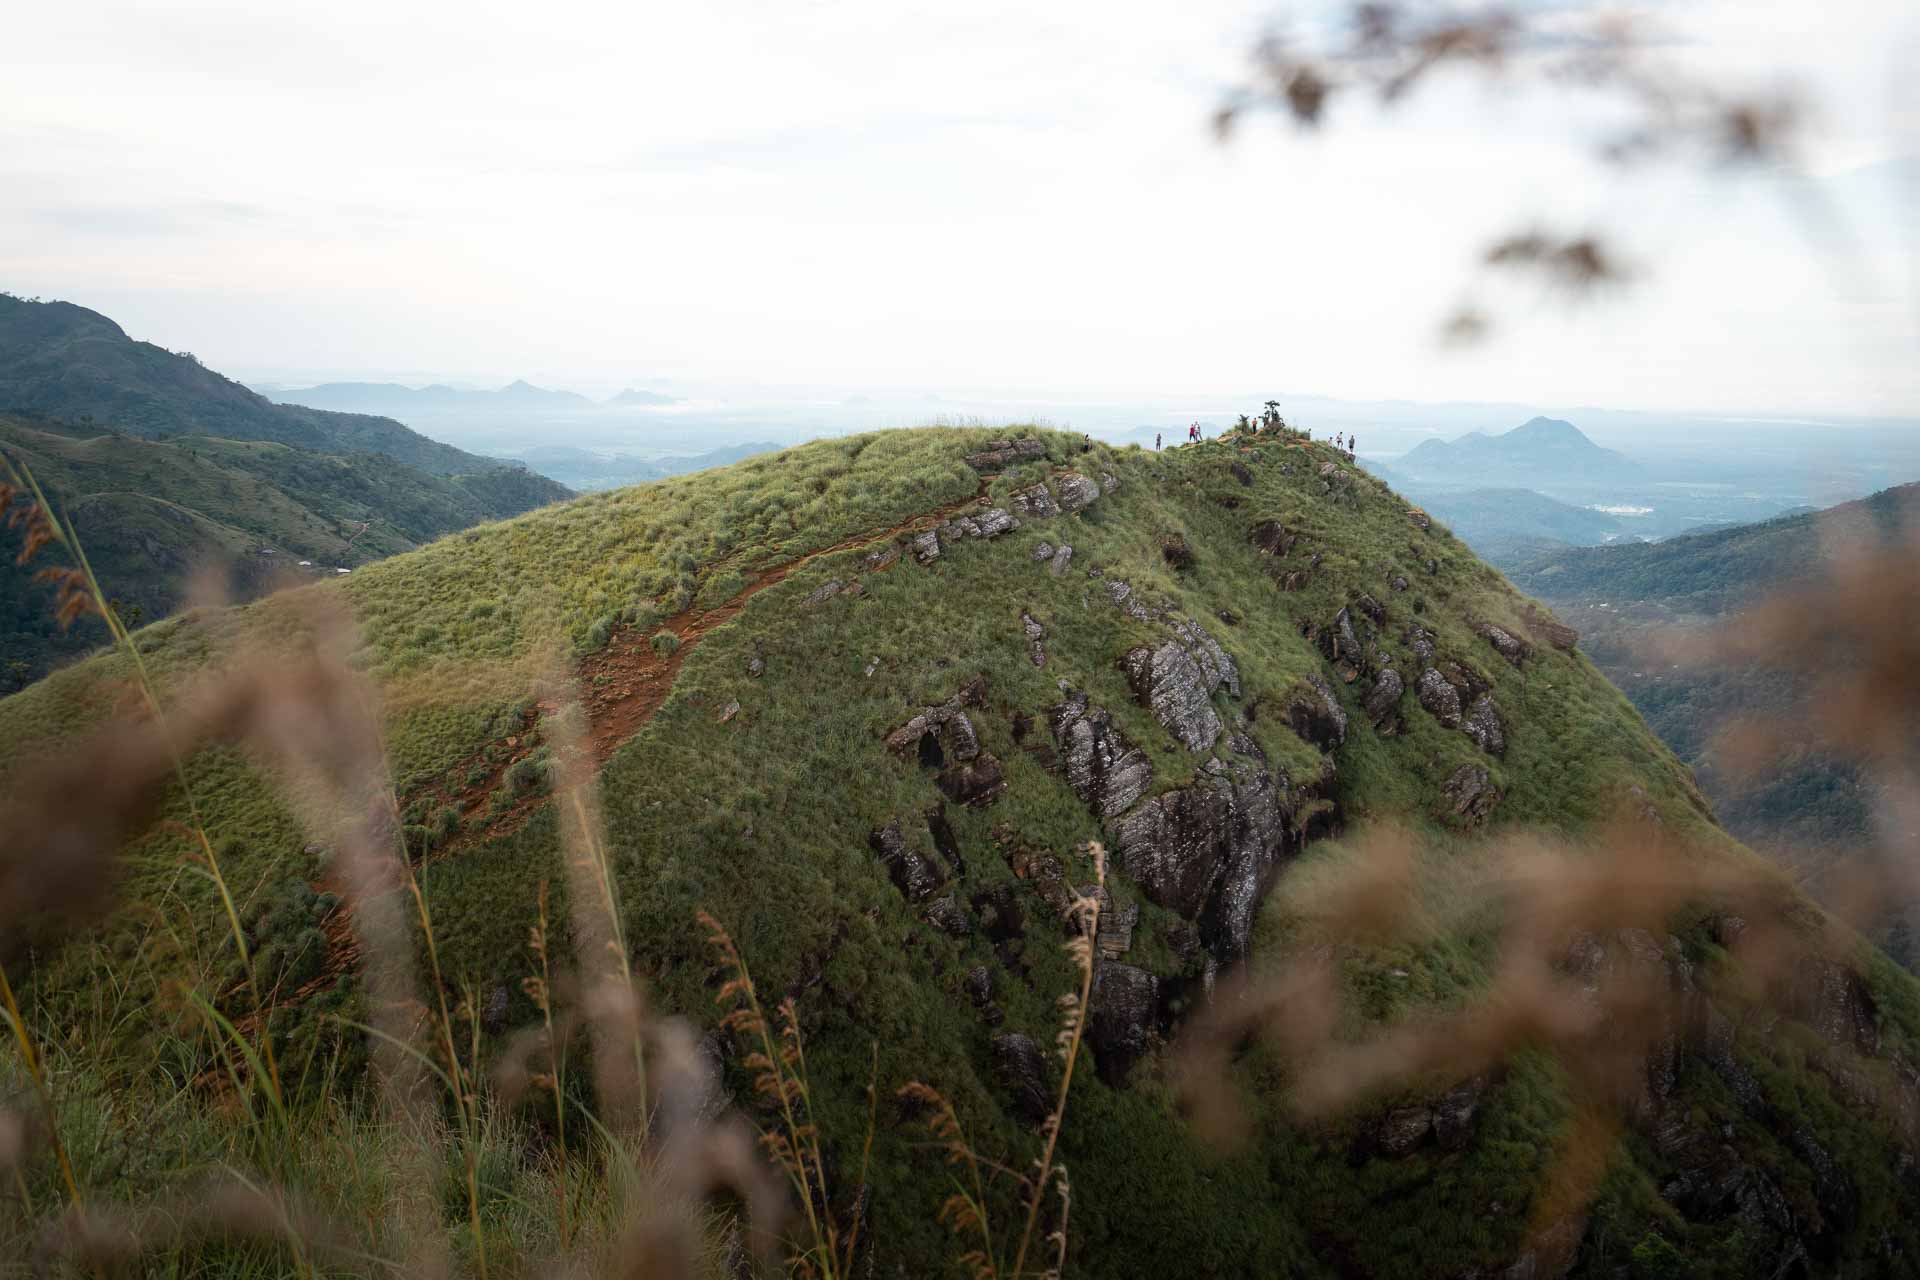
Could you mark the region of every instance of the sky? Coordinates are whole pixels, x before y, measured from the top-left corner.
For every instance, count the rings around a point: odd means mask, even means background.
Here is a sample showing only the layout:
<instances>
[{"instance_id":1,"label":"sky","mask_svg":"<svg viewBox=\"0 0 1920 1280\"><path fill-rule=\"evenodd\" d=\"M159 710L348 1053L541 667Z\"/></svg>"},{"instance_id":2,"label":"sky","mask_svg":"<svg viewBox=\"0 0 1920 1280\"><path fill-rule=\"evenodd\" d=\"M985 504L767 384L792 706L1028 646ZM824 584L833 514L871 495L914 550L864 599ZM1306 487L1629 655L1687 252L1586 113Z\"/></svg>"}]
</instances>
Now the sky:
<instances>
[{"instance_id":1,"label":"sky","mask_svg":"<svg viewBox=\"0 0 1920 1280\"><path fill-rule=\"evenodd\" d=\"M1456 83L1393 113L1350 103L1317 136L1257 118L1223 146L1209 124L1262 31L1316 32L1327 5L874 2L657 4L143 3L67 0L14 9L0 57L0 289L92 305L147 338L246 380L532 381L589 391L706 382L1055 399L1284 391L1371 400L1538 402L1730 414L1920 414L1920 92L1903 73L1920 51L1920 15L1904 0L1673 2L1655 10L1672 58L1741 86L1791 85L1818 106L1803 165L1789 175L1612 171L1586 155L1604 114L1585 101ZM1628 251L1634 285L1579 307L1529 289L1497 293L1493 339L1465 353L1435 340L1442 317L1481 286L1474 255L1493 235L1536 223L1603 229Z\"/></svg>"}]
</instances>

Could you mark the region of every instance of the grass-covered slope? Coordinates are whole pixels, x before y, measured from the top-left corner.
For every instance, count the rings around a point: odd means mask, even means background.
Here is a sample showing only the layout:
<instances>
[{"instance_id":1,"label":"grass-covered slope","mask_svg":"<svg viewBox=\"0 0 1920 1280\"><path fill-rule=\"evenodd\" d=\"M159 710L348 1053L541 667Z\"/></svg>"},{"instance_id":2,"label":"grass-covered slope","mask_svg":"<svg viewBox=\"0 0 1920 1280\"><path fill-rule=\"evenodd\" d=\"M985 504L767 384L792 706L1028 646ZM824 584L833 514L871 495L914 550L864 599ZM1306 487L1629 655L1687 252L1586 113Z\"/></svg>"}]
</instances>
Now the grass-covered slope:
<instances>
[{"instance_id":1,"label":"grass-covered slope","mask_svg":"<svg viewBox=\"0 0 1920 1280\"><path fill-rule=\"evenodd\" d=\"M370 453L322 453L275 443L188 435L159 440L0 413L0 450L31 469L79 531L108 594L152 620L170 613L187 599L192 574L207 567L225 572L231 594L246 599L281 578L303 576L297 563L310 560L320 572L352 567L420 545L444 534L528 510L567 495L560 486L522 469L480 463L472 474L434 474ZM32 581L34 566L16 566L8 556L0 565L0 654L36 677L58 661L105 642L107 630L94 618L63 630L51 616L52 588Z\"/></svg>"},{"instance_id":2,"label":"grass-covered slope","mask_svg":"<svg viewBox=\"0 0 1920 1280\"><path fill-rule=\"evenodd\" d=\"M1460 542L1326 448L1271 438L1143 454L1039 430L984 469L968 465L996 433L928 428L831 440L470 530L322 586L361 620L360 664L386 691L387 747L448 974L515 1025L535 1017L519 987L543 881L562 916L567 877L543 787L543 715L575 680L597 760L626 936L657 1002L711 1025L716 971L694 916L705 909L731 927L766 994L790 993L805 1027L819 1122L838 1170L858 1162L870 1069L882 1092L923 1079L951 1098L977 1145L1022 1168L1039 1150L996 1066L996 1037L1018 1032L1048 1046L1072 980L1043 859L1084 884L1086 840L1115 847L1114 911L1139 917L1096 1005L1093 1069L1077 1075L1060 1153L1072 1172L1072 1275L1460 1275L1573 1265L1586 1275L1747 1275L1798 1248L1816 1270L1866 1271L1920 1248L1891 1117L1840 1102L1817 1035L1781 1021L1744 1023L1714 1054L1684 1054L1650 1124L1597 1132L1552 1054L1523 1048L1473 1094L1462 1126L1385 1143L1378 1120L1432 1081L1334 1122L1289 1120L1284 1075L1256 1053L1237 1072L1254 1101L1242 1146L1224 1153L1198 1141L1180 1116L1159 1044L1239 947L1216 898L1200 909L1152 877L1157 846L1134 820L1170 798L1232 819L1194 837L1206 856L1252 853L1277 905L1303 871L1339 861L1342 833L1399 821L1464 859L1483 830L1541 828L1578 837L1629 808L1737 859L1681 765L1591 664ZM356 977L329 933L328 862L244 752L200 753L189 768L271 979L304 995L274 1015L283 1062L328 1061L340 1031L322 1015L361 1008ZM89 992L147 981L180 956L220 957L224 925L211 886L179 871L191 855L177 795L128 860L125 910L97 946L40 957L31 995L54 1025L86 1025L120 1081L151 1081L164 1001L102 1028ZM950 1174L902 1112L884 1100L872 1164L873 1236L884 1274L945 1274L955 1249L935 1218ZM1350 995L1377 1021L1460 1002L1488 982L1492 937L1476 925L1410 945L1344 940L1339 961ZM289 645L308 602L293 593L149 627L136 638L164 687L177 689L242 645ZM125 659L105 656L0 702L0 770L18 767L107 714ZM81 1149L81 1176L153 1188L221 1157L176 1135L157 1158L135 1131ZM1912 985L1865 949L1853 960L1880 1061L1911 1061L1916 1028ZM1130 770L1076 793L1071 706L1078 693ZM1558 1205L1544 1179L1574 1153L1594 1174L1588 1211ZM1475 735L1442 723L1411 687L1443 667ZM1130 1023L1116 995L1140 974L1157 978L1158 1004ZM1704 969L1724 960L1711 931L1691 927L1671 947ZM1252 933L1256 959L1280 945L1290 924L1272 904ZM496 1258L513 1253L514 1204L490 1203ZM1721 1194L1701 1183L1699 1152L1745 1180ZM950 726L886 739L932 707ZM1539 1253L1542 1229L1558 1230L1564 1256Z\"/></svg>"},{"instance_id":3,"label":"grass-covered slope","mask_svg":"<svg viewBox=\"0 0 1920 1280\"><path fill-rule=\"evenodd\" d=\"M473 473L499 465L421 435L389 418L277 404L208 368L191 356L132 339L109 317L68 302L39 302L0 292L0 410L77 421L155 439L194 435L271 442L324 453L364 452L382 454L435 475Z\"/></svg>"}]
</instances>

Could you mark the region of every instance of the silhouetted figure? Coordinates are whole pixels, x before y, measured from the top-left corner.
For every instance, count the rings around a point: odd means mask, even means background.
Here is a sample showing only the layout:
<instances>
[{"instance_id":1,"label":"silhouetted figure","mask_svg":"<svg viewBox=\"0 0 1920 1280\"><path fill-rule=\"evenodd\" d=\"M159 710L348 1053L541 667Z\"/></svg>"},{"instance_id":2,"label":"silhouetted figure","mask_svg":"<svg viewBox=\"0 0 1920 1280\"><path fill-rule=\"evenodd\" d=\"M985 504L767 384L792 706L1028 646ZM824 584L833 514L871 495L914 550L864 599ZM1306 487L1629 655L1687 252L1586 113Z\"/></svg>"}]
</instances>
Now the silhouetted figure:
<instances>
[{"instance_id":1,"label":"silhouetted figure","mask_svg":"<svg viewBox=\"0 0 1920 1280\"><path fill-rule=\"evenodd\" d=\"M1155 439L1155 450L1160 452L1162 445L1162 439L1161 434L1157 432Z\"/></svg>"}]
</instances>

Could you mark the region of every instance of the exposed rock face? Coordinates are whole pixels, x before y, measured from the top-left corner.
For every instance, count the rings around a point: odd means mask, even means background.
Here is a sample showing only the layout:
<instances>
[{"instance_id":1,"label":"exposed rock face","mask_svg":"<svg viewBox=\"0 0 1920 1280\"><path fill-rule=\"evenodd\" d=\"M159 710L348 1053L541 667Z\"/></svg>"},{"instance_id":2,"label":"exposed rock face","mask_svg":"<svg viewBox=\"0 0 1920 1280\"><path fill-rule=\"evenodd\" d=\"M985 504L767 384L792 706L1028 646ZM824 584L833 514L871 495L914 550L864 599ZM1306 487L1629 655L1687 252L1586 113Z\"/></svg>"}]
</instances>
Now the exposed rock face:
<instances>
[{"instance_id":1,"label":"exposed rock face","mask_svg":"<svg viewBox=\"0 0 1920 1280\"><path fill-rule=\"evenodd\" d=\"M1221 964L1233 963L1246 955L1255 911L1281 860L1296 849L1285 822L1295 804L1284 779L1276 779L1252 740L1237 734L1232 742L1237 757L1233 766L1213 760L1192 785L1164 792L1137 806L1115 825L1114 845L1119 866L1153 902L1198 923L1202 941Z\"/></svg>"},{"instance_id":2,"label":"exposed rock face","mask_svg":"<svg viewBox=\"0 0 1920 1280\"><path fill-rule=\"evenodd\" d=\"M957 939L964 939L972 934L972 922L954 896L946 895L928 903L924 914L927 921L946 934Z\"/></svg>"},{"instance_id":3,"label":"exposed rock face","mask_svg":"<svg viewBox=\"0 0 1920 1280\"><path fill-rule=\"evenodd\" d=\"M1163 558L1169 566L1178 571L1183 571L1191 568L1194 562L1192 550L1182 534L1165 534L1159 539Z\"/></svg>"},{"instance_id":4,"label":"exposed rock face","mask_svg":"<svg viewBox=\"0 0 1920 1280\"><path fill-rule=\"evenodd\" d=\"M1124 736L1104 709L1090 706L1084 694L1074 693L1048 713L1070 788L1102 820L1114 819L1131 807L1151 784L1153 774L1150 759Z\"/></svg>"},{"instance_id":5,"label":"exposed rock face","mask_svg":"<svg viewBox=\"0 0 1920 1280\"><path fill-rule=\"evenodd\" d=\"M1476 1115L1487 1084L1484 1078L1476 1077L1456 1086L1437 1100L1433 1107L1433 1135L1437 1145L1445 1151L1457 1151L1465 1148L1471 1140Z\"/></svg>"},{"instance_id":6,"label":"exposed rock face","mask_svg":"<svg viewBox=\"0 0 1920 1280\"><path fill-rule=\"evenodd\" d=\"M1404 681L1394 669L1388 667L1381 670L1365 700L1364 707L1369 719L1382 734L1397 733L1400 727L1399 704L1405 690Z\"/></svg>"},{"instance_id":7,"label":"exposed rock face","mask_svg":"<svg viewBox=\"0 0 1920 1280\"><path fill-rule=\"evenodd\" d=\"M990 539L1018 528L1018 522L1003 508L990 508L975 518L982 538Z\"/></svg>"},{"instance_id":8,"label":"exposed rock face","mask_svg":"<svg viewBox=\"0 0 1920 1280\"><path fill-rule=\"evenodd\" d=\"M983 807L994 802L1006 789L1003 764L988 752L979 752L972 760L950 766L936 777L936 784L947 797L955 802L975 807Z\"/></svg>"},{"instance_id":9,"label":"exposed rock face","mask_svg":"<svg viewBox=\"0 0 1920 1280\"><path fill-rule=\"evenodd\" d=\"M832 597L841 591L844 584L840 579L830 579L803 598L800 602L801 606L812 606L817 605Z\"/></svg>"},{"instance_id":10,"label":"exposed rock face","mask_svg":"<svg viewBox=\"0 0 1920 1280\"><path fill-rule=\"evenodd\" d=\"M1490 773L1483 767L1471 764L1458 766L1441 785L1453 813L1470 826L1483 822L1501 799L1500 792L1492 786Z\"/></svg>"},{"instance_id":11,"label":"exposed rock face","mask_svg":"<svg viewBox=\"0 0 1920 1280\"><path fill-rule=\"evenodd\" d=\"M1244 487L1252 487L1254 483L1253 473L1242 463L1236 461L1229 464L1229 473Z\"/></svg>"},{"instance_id":12,"label":"exposed rock face","mask_svg":"<svg viewBox=\"0 0 1920 1280\"><path fill-rule=\"evenodd\" d=\"M1501 627L1490 623L1481 623L1475 629L1503 658L1516 668L1520 667L1529 655L1529 647L1520 639Z\"/></svg>"},{"instance_id":13,"label":"exposed rock face","mask_svg":"<svg viewBox=\"0 0 1920 1280\"><path fill-rule=\"evenodd\" d=\"M1101 496L1100 486L1092 479L1074 472L1064 472L1056 477L1058 507L1062 513L1071 514L1082 510Z\"/></svg>"},{"instance_id":14,"label":"exposed rock face","mask_svg":"<svg viewBox=\"0 0 1920 1280\"><path fill-rule=\"evenodd\" d=\"M899 545L890 543L867 553L863 558L863 563L869 572L879 572L891 567L901 556Z\"/></svg>"},{"instance_id":15,"label":"exposed rock face","mask_svg":"<svg viewBox=\"0 0 1920 1280\"><path fill-rule=\"evenodd\" d=\"M1045 667L1047 659L1044 647L1045 629L1031 614L1023 611L1021 617L1023 631L1028 640L1030 659L1036 667Z\"/></svg>"},{"instance_id":16,"label":"exposed rock face","mask_svg":"<svg viewBox=\"0 0 1920 1280\"><path fill-rule=\"evenodd\" d=\"M1481 694L1467 711L1461 723L1461 730L1484 751L1497 757L1504 755L1506 744L1504 723L1490 694Z\"/></svg>"},{"instance_id":17,"label":"exposed rock face","mask_svg":"<svg viewBox=\"0 0 1920 1280\"><path fill-rule=\"evenodd\" d=\"M1436 638L1432 632L1422 627L1415 625L1408 630L1406 641L1413 651L1418 664L1423 668L1433 665L1437 652Z\"/></svg>"},{"instance_id":18,"label":"exposed rock face","mask_svg":"<svg viewBox=\"0 0 1920 1280\"><path fill-rule=\"evenodd\" d=\"M1099 961L1095 970L1086 1038L1093 1051L1098 1074L1111 1088L1122 1086L1135 1063L1148 1051L1158 1023L1159 1001L1159 978L1144 969L1114 961Z\"/></svg>"},{"instance_id":19,"label":"exposed rock face","mask_svg":"<svg viewBox=\"0 0 1920 1280\"><path fill-rule=\"evenodd\" d=\"M1137 698L1178 741L1195 753L1209 750L1222 732L1222 723L1210 700L1211 687L1193 657L1177 642L1170 640L1153 649L1140 645L1126 654L1122 664Z\"/></svg>"},{"instance_id":20,"label":"exposed rock face","mask_svg":"<svg viewBox=\"0 0 1920 1280\"><path fill-rule=\"evenodd\" d=\"M929 529L916 535L911 540L912 551L919 563L928 564L938 558L941 553L941 544L937 531Z\"/></svg>"},{"instance_id":21,"label":"exposed rock face","mask_svg":"<svg viewBox=\"0 0 1920 1280\"><path fill-rule=\"evenodd\" d=\"M1043 563L1049 561L1054 553L1054 546L1050 541L1042 540L1035 545L1031 554L1034 561Z\"/></svg>"},{"instance_id":22,"label":"exposed rock face","mask_svg":"<svg viewBox=\"0 0 1920 1280\"><path fill-rule=\"evenodd\" d=\"M1298 535L1276 520L1267 520L1256 523L1250 528L1248 536L1251 544L1263 554L1271 556L1285 556L1291 551Z\"/></svg>"},{"instance_id":23,"label":"exposed rock face","mask_svg":"<svg viewBox=\"0 0 1920 1280\"><path fill-rule=\"evenodd\" d=\"M1434 1119L1433 1112L1425 1106L1412 1105L1393 1108L1383 1118L1374 1134L1374 1145L1383 1154L1389 1157L1405 1156L1420 1145L1431 1133Z\"/></svg>"},{"instance_id":24,"label":"exposed rock face","mask_svg":"<svg viewBox=\"0 0 1920 1280\"><path fill-rule=\"evenodd\" d=\"M931 896L945 879L944 873L926 856L906 843L897 818L885 825L871 833L869 840L896 886L910 902L919 902Z\"/></svg>"},{"instance_id":25,"label":"exposed rock face","mask_svg":"<svg viewBox=\"0 0 1920 1280\"><path fill-rule=\"evenodd\" d=\"M997 1083L1011 1095L1012 1111L1029 1128L1036 1128L1043 1124L1051 1113L1052 1104L1049 1066L1045 1057L1036 1043L1025 1034L1009 1033L993 1037L990 1048L994 1075Z\"/></svg>"},{"instance_id":26,"label":"exposed rock face","mask_svg":"<svg viewBox=\"0 0 1920 1280\"><path fill-rule=\"evenodd\" d=\"M1357 670L1366 662L1366 652L1362 632L1355 624L1349 609L1344 606L1335 616L1331 625L1317 633L1323 655L1336 664L1345 663Z\"/></svg>"},{"instance_id":27,"label":"exposed rock face","mask_svg":"<svg viewBox=\"0 0 1920 1280\"><path fill-rule=\"evenodd\" d=\"M1423 671L1416 682L1416 695L1422 707L1446 729L1460 728L1462 710L1458 691L1435 669L1430 667Z\"/></svg>"},{"instance_id":28,"label":"exposed rock face","mask_svg":"<svg viewBox=\"0 0 1920 1280\"><path fill-rule=\"evenodd\" d=\"M1018 463L1040 459L1046 456L1046 446L1039 440L1028 439L1024 440L1005 440L990 442L984 451L969 456L965 459L968 465L978 471L1000 470Z\"/></svg>"},{"instance_id":29,"label":"exposed rock face","mask_svg":"<svg viewBox=\"0 0 1920 1280\"><path fill-rule=\"evenodd\" d=\"M1409 511L1409 516L1415 527L1423 531L1431 530L1431 519L1425 512L1416 508Z\"/></svg>"},{"instance_id":30,"label":"exposed rock face","mask_svg":"<svg viewBox=\"0 0 1920 1280\"><path fill-rule=\"evenodd\" d=\"M1287 694L1286 711L1289 725L1298 736L1326 752L1330 752L1344 743L1348 727L1348 718L1332 687L1322 677L1314 676L1294 687Z\"/></svg>"},{"instance_id":31,"label":"exposed rock face","mask_svg":"<svg viewBox=\"0 0 1920 1280\"><path fill-rule=\"evenodd\" d=\"M1010 499L1015 507L1021 514L1034 518L1049 518L1059 514L1059 508L1055 502L1052 494L1043 482L1012 493Z\"/></svg>"}]
</instances>

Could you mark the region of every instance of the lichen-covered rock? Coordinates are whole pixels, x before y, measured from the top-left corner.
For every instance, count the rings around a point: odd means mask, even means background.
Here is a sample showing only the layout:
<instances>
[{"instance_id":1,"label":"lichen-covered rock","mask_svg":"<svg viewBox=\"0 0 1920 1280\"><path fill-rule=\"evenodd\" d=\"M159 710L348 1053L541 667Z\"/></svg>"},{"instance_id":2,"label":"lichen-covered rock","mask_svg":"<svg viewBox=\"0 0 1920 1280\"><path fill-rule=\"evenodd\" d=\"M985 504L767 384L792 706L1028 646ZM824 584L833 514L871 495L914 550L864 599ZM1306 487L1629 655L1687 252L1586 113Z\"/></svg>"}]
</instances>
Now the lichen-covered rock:
<instances>
[{"instance_id":1,"label":"lichen-covered rock","mask_svg":"<svg viewBox=\"0 0 1920 1280\"><path fill-rule=\"evenodd\" d=\"M1238 698L1242 695L1238 669L1233 659L1210 633L1189 619L1175 616L1167 624L1200 670L1209 693L1223 687L1231 697Z\"/></svg>"},{"instance_id":2,"label":"lichen-covered rock","mask_svg":"<svg viewBox=\"0 0 1920 1280\"><path fill-rule=\"evenodd\" d=\"M861 560L869 572L883 571L893 565L899 558L901 553L898 544L891 543L870 551Z\"/></svg>"},{"instance_id":3,"label":"lichen-covered rock","mask_svg":"<svg viewBox=\"0 0 1920 1280\"><path fill-rule=\"evenodd\" d=\"M1496 757L1503 756L1506 748L1505 728L1497 707L1490 694L1481 694L1468 709L1461 721L1461 729L1480 749Z\"/></svg>"},{"instance_id":4,"label":"lichen-covered rock","mask_svg":"<svg viewBox=\"0 0 1920 1280\"><path fill-rule=\"evenodd\" d=\"M1286 714L1289 725L1299 737L1326 752L1330 752L1344 744L1348 728L1348 717L1331 685L1318 675L1292 687L1286 697Z\"/></svg>"},{"instance_id":5,"label":"lichen-covered rock","mask_svg":"<svg viewBox=\"0 0 1920 1280\"><path fill-rule=\"evenodd\" d=\"M1010 499L1016 509L1023 515L1033 518L1049 518L1059 514L1059 507L1055 502L1052 494L1043 482L1011 493Z\"/></svg>"},{"instance_id":6,"label":"lichen-covered rock","mask_svg":"<svg viewBox=\"0 0 1920 1280\"><path fill-rule=\"evenodd\" d=\"M1151 785L1153 770L1148 755L1125 738L1104 709L1090 706L1084 694L1074 693L1048 713L1070 788L1101 820L1113 819L1128 810Z\"/></svg>"},{"instance_id":7,"label":"lichen-covered rock","mask_svg":"<svg viewBox=\"0 0 1920 1280\"><path fill-rule=\"evenodd\" d=\"M839 593L844 585L841 579L831 579L805 596L799 603L803 606L813 606L819 604Z\"/></svg>"},{"instance_id":8,"label":"lichen-covered rock","mask_svg":"<svg viewBox=\"0 0 1920 1280\"><path fill-rule=\"evenodd\" d=\"M1381 670L1365 700L1364 707L1369 719L1383 735L1398 732L1400 725L1399 704L1405 690L1404 680L1393 668L1387 666Z\"/></svg>"},{"instance_id":9,"label":"lichen-covered rock","mask_svg":"<svg viewBox=\"0 0 1920 1280\"><path fill-rule=\"evenodd\" d=\"M1504 659L1518 669L1529 655L1529 648L1524 642L1505 629L1490 623L1481 623L1475 629Z\"/></svg>"},{"instance_id":10,"label":"lichen-covered rock","mask_svg":"<svg viewBox=\"0 0 1920 1280\"><path fill-rule=\"evenodd\" d=\"M1109 1087L1120 1088L1136 1062L1148 1051L1157 1028L1159 1011L1159 978L1144 969L1116 961L1098 961L1092 987L1087 1035L1099 1076Z\"/></svg>"},{"instance_id":11,"label":"lichen-covered rock","mask_svg":"<svg viewBox=\"0 0 1920 1280\"><path fill-rule=\"evenodd\" d=\"M1035 545L1031 553L1032 559L1037 562L1045 562L1051 559L1054 553L1054 546L1050 541L1042 540Z\"/></svg>"},{"instance_id":12,"label":"lichen-covered rock","mask_svg":"<svg viewBox=\"0 0 1920 1280\"><path fill-rule=\"evenodd\" d=\"M937 530L930 529L913 536L911 544L914 555L921 564L928 564L938 558L941 553L941 545Z\"/></svg>"},{"instance_id":13,"label":"lichen-covered rock","mask_svg":"<svg viewBox=\"0 0 1920 1280\"><path fill-rule=\"evenodd\" d=\"M898 889L911 902L919 902L931 896L945 879L943 872L925 855L908 845L902 834L897 817L871 833L869 841Z\"/></svg>"},{"instance_id":14,"label":"lichen-covered rock","mask_svg":"<svg viewBox=\"0 0 1920 1280\"><path fill-rule=\"evenodd\" d=\"M1421 705L1442 727L1451 729L1460 727L1462 710L1459 693L1436 669L1429 667L1421 673L1416 682L1416 696Z\"/></svg>"},{"instance_id":15,"label":"lichen-covered rock","mask_svg":"<svg viewBox=\"0 0 1920 1280\"><path fill-rule=\"evenodd\" d=\"M1500 792L1492 785L1490 772L1479 765L1463 764L1455 769L1441 785L1453 815L1469 826L1484 822L1501 798Z\"/></svg>"},{"instance_id":16,"label":"lichen-covered rock","mask_svg":"<svg viewBox=\"0 0 1920 1280\"><path fill-rule=\"evenodd\" d=\"M978 471L1000 470L1012 465L1045 457L1047 448L1041 441L1033 439L1005 440L990 442L984 450L969 456L965 460L968 465Z\"/></svg>"},{"instance_id":17,"label":"lichen-covered rock","mask_svg":"<svg viewBox=\"0 0 1920 1280\"><path fill-rule=\"evenodd\" d=\"M1018 528L1018 522L1004 508L991 508L978 514L975 518L979 536L986 539L991 539Z\"/></svg>"},{"instance_id":18,"label":"lichen-covered rock","mask_svg":"<svg viewBox=\"0 0 1920 1280\"><path fill-rule=\"evenodd\" d=\"M1065 575L1074 554L1074 548L1070 545L1062 544L1053 551L1048 569L1052 576L1059 577Z\"/></svg>"},{"instance_id":19,"label":"lichen-covered rock","mask_svg":"<svg viewBox=\"0 0 1920 1280\"><path fill-rule=\"evenodd\" d=\"M990 1043L990 1054L995 1082L1010 1094L1012 1112L1028 1128L1039 1128L1051 1114L1053 1104L1049 1067L1045 1056L1032 1038L1019 1032L994 1036Z\"/></svg>"},{"instance_id":20,"label":"lichen-covered rock","mask_svg":"<svg viewBox=\"0 0 1920 1280\"><path fill-rule=\"evenodd\" d=\"M1062 513L1071 514L1082 510L1101 496L1101 490L1097 483L1088 477L1074 472L1064 472L1056 477L1058 507Z\"/></svg>"},{"instance_id":21,"label":"lichen-covered rock","mask_svg":"<svg viewBox=\"0 0 1920 1280\"><path fill-rule=\"evenodd\" d=\"M1376 625L1384 624L1385 618L1385 610L1383 605L1371 595L1363 593L1355 599L1353 607L1358 609L1360 613Z\"/></svg>"},{"instance_id":22,"label":"lichen-covered rock","mask_svg":"<svg viewBox=\"0 0 1920 1280\"><path fill-rule=\"evenodd\" d=\"M1187 649L1171 639L1154 648L1139 645L1124 656L1122 664L1135 695L1161 725L1191 751L1198 753L1209 750L1222 732L1222 723L1210 700L1211 685Z\"/></svg>"},{"instance_id":23,"label":"lichen-covered rock","mask_svg":"<svg viewBox=\"0 0 1920 1280\"><path fill-rule=\"evenodd\" d=\"M1121 485L1120 478L1111 472L1101 471L1100 486L1103 494L1110 494L1116 491Z\"/></svg>"},{"instance_id":24,"label":"lichen-covered rock","mask_svg":"<svg viewBox=\"0 0 1920 1280\"><path fill-rule=\"evenodd\" d=\"M1437 639L1432 631L1416 625L1409 628L1406 637L1406 641L1412 650L1420 667L1429 667L1434 663L1437 653Z\"/></svg>"}]
</instances>

